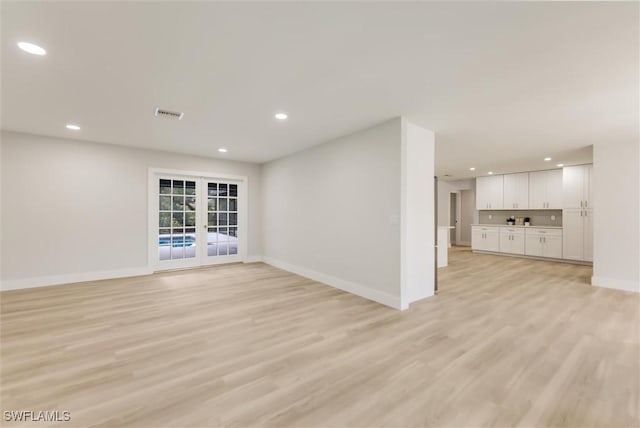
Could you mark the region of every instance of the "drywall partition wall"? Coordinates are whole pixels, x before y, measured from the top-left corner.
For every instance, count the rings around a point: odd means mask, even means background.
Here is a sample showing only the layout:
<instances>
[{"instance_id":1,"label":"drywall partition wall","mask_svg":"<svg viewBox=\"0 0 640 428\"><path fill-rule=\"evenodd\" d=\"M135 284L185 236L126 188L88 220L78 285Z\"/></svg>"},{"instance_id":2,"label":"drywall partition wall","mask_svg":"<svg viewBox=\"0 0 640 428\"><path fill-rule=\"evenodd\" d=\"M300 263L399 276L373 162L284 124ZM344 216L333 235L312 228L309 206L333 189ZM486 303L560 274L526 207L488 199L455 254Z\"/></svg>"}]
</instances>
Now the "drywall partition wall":
<instances>
[{"instance_id":1,"label":"drywall partition wall","mask_svg":"<svg viewBox=\"0 0 640 428\"><path fill-rule=\"evenodd\" d=\"M475 179L470 179L451 181L445 181L439 178L438 183L438 211L437 220L439 226L449 226L449 195L451 191L468 190L475 190Z\"/></svg>"},{"instance_id":2,"label":"drywall partition wall","mask_svg":"<svg viewBox=\"0 0 640 428\"><path fill-rule=\"evenodd\" d=\"M7 132L2 132L2 289L17 288L148 273L147 208L147 184L149 167L241 175L249 178L248 258L259 258L261 253L260 188L261 166L257 165L155 151L140 150L111 145Z\"/></svg>"},{"instance_id":3,"label":"drywall partition wall","mask_svg":"<svg viewBox=\"0 0 640 428\"><path fill-rule=\"evenodd\" d=\"M476 214L475 188L468 190L461 190L461 222L460 226L461 232L461 240L456 244L460 245L471 246L471 226L474 222L474 217Z\"/></svg>"},{"instance_id":4,"label":"drywall partition wall","mask_svg":"<svg viewBox=\"0 0 640 428\"><path fill-rule=\"evenodd\" d=\"M402 119L402 147L401 170L402 182L401 197L401 278L402 298L401 306L404 310L413 302L434 295L435 289L435 235L434 178L435 142L434 133Z\"/></svg>"},{"instance_id":5,"label":"drywall partition wall","mask_svg":"<svg viewBox=\"0 0 640 428\"><path fill-rule=\"evenodd\" d=\"M401 119L398 118L263 165L263 260L273 265L331 285L372 300L397 308L401 307L400 284L401 140Z\"/></svg>"},{"instance_id":6,"label":"drywall partition wall","mask_svg":"<svg viewBox=\"0 0 640 428\"><path fill-rule=\"evenodd\" d=\"M594 236L593 245L594 252L592 285L640 292L640 145L637 141L626 143L601 143L594 145L594 161L592 181L593 232Z\"/></svg>"}]
</instances>

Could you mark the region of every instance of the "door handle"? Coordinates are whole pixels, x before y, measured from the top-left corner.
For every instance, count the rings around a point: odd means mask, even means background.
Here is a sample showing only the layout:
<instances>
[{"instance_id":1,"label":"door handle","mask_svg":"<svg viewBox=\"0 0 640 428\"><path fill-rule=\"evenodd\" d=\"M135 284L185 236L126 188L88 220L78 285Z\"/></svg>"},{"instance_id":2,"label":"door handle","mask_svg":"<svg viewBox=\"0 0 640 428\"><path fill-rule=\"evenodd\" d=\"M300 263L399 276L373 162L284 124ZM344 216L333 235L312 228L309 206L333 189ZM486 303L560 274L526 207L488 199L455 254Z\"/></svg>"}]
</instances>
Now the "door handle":
<instances>
[{"instance_id":1,"label":"door handle","mask_svg":"<svg viewBox=\"0 0 640 428\"><path fill-rule=\"evenodd\" d=\"M588 201L585 200L585 208L589 207L588 206Z\"/></svg>"},{"instance_id":2,"label":"door handle","mask_svg":"<svg viewBox=\"0 0 640 428\"><path fill-rule=\"evenodd\" d=\"M583 201L581 199L580 203L582 209L583 207Z\"/></svg>"}]
</instances>

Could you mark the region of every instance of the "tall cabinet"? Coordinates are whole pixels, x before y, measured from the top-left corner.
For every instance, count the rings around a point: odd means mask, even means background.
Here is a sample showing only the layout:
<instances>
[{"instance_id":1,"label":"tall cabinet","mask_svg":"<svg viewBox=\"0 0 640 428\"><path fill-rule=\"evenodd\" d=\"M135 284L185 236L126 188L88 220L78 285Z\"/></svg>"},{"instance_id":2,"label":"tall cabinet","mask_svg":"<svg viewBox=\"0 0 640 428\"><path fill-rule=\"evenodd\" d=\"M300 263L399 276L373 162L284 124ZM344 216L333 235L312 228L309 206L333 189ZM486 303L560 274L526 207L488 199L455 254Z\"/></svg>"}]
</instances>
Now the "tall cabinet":
<instances>
[{"instance_id":1,"label":"tall cabinet","mask_svg":"<svg viewBox=\"0 0 640 428\"><path fill-rule=\"evenodd\" d=\"M581 165L563 168L563 257L567 259L585 261L593 261L593 205L591 184L593 165Z\"/></svg>"}]
</instances>

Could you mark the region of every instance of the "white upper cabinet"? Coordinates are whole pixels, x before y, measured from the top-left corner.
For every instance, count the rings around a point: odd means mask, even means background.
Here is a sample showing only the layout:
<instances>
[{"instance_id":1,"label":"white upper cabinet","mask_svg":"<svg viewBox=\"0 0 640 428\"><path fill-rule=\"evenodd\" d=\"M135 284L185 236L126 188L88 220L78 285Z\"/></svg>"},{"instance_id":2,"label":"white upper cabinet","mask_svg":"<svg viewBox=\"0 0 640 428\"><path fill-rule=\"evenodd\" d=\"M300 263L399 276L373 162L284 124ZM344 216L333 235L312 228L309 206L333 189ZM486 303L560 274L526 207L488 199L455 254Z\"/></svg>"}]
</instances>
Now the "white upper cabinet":
<instances>
[{"instance_id":1,"label":"white upper cabinet","mask_svg":"<svg viewBox=\"0 0 640 428\"><path fill-rule=\"evenodd\" d=\"M561 209L563 197L563 169L555 169L553 170L529 172L529 209Z\"/></svg>"},{"instance_id":2,"label":"white upper cabinet","mask_svg":"<svg viewBox=\"0 0 640 428\"><path fill-rule=\"evenodd\" d=\"M573 208L582 209L593 208L593 202L591 199L591 185L592 165L581 165L563 168L563 208L569 209Z\"/></svg>"},{"instance_id":3,"label":"white upper cabinet","mask_svg":"<svg viewBox=\"0 0 640 428\"><path fill-rule=\"evenodd\" d=\"M476 180L476 209L480 210L499 209L503 208L503 175L492 176L478 177Z\"/></svg>"},{"instance_id":4,"label":"white upper cabinet","mask_svg":"<svg viewBox=\"0 0 640 428\"><path fill-rule=\"evenodd\" d=\"M507 174L503 176L504 183L503 208L506 209L529 209L529 173L518 173L516 174Z\"/></svg>"},{"instance_id":5,"label":"white upper cabinet","mask_svg":"<svg viewBox=\"0 0 640 428\"><path fill-rule=\"evenodd\" d=\"M563 173L562 169L556 169L547 171L547 196L546 201L547 203L546 208L551 209L561 209L563 202Z\"/></svg>"}]
</instances>

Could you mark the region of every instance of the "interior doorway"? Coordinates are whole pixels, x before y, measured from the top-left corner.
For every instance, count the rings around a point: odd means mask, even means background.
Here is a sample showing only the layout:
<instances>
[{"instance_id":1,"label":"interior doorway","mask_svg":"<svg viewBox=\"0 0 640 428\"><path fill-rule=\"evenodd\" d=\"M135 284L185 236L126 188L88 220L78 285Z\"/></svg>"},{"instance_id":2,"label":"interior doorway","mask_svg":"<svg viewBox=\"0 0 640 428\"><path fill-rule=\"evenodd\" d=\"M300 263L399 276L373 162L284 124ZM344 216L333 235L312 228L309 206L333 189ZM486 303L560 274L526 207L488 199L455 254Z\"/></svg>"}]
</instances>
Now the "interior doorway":
<instances>
[{"instance_id":1,"label":"interior doorway","mask_svg":"<svg viewBox=\"0 0 640 428\"><path fill-rule=\"evenodd\" d=\"M461 238L460 235L460 222L461 210L460 191L450 191L449 196L449 247L453 245L457 245Z\"/></svg>"}]
</instances>

